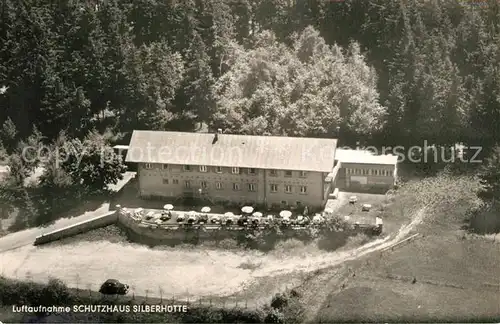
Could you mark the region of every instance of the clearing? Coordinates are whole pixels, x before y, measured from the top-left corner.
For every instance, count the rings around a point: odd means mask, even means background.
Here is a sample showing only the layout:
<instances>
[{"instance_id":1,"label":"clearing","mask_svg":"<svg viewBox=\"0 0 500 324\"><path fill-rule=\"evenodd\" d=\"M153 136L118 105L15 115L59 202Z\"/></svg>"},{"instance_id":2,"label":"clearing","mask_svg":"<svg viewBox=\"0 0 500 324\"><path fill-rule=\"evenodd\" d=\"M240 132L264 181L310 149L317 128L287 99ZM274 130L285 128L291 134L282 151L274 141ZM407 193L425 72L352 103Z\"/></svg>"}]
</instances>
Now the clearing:
<instances>
[{"instance_id":1,"label":"clearing","mask_svg":"<svg viewBox=\"0 0 500 324\"><path fill-rule=\"evenodd\" d=\"M446 321L464 322L473 321L489 321L500 318L500 243L480 239L463 239L463 234L459 232L449 232L437 235L421 237L391 252L373 254L310 278L299 291L303 292L299 302L306 310L306 322L324 322L409 321L413 322Z\"/></svg>"}]
</instances>

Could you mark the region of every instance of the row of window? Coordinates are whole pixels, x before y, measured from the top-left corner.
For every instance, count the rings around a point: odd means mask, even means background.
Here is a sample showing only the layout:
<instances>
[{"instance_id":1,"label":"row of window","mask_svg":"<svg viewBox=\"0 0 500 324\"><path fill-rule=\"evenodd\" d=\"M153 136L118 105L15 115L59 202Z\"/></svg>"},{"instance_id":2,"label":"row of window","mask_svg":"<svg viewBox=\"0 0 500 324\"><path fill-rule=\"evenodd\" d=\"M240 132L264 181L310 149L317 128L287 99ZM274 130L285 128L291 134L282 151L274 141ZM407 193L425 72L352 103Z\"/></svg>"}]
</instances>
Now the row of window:
<instances>
[{"instance_id":1,"label":"row of window","mask_svg":"<svg viewBox=\"0 0 500 324\"><path fill-rule=\"evenodd\" d=\"M241 174L243 169L236 167L231 167L231 174ZM256 175L258 172L258 170L254 168L247 168L246 171L247 174ZM200 172L208 172L210 167L201 164L198 168ZM189 172L194 170L194 166L190 165L184 165L183 168L184 171ZM217 166L213 168L216 173L223 173L223 167ZM271 169L268 173L272 176L278 176L278 170ZM293 171L287 170L284 173L285 177L293 177ZM299 171L299 177L307 177L307 171ZM153 169L153 164L149 163L146 163L145 166L146 169ZM162 164L162 170L168 170L168 164Z\"/></svg>"},{"instance_id":2,"label":"row of window","mask_svg":"<svg viewBox=\"0 0 500 324\"><path fill-rule=\"evenodd\" d=\"M270 191L274 193L279 191L279 184L270 184ZM293 193L293 186L289 185L284 185L284 193ZM248 191L256 191L257 185L253 183L248 183L247 186ZM232 183L232 189L236 191L242 190L241 189L240 183ZM192 182L189 180L184 180L184 187L189 189L192 188ZM207 181L201 181L199 186L203 189L207 189L209 187ZM218 190L222 190L224 187L222 182L216 182L214 187ZM307 186L299 186L299 191L302 195L307 193ZM179 179L173 179L171 184L179 184ZM169 179L163 179L163 184L169 184Z\"/></svg>"},{"instance_id":3,"label":"row of window","mask_svg":"<svg viewBox=\"0 0 500 324\"><path fill-rule=\"evenodd\" d=\"M358 169L346 168L346 174L349 175L365 175L384 176L392 176L392 171L384 169Z\"/></svg>"}]
</instances>

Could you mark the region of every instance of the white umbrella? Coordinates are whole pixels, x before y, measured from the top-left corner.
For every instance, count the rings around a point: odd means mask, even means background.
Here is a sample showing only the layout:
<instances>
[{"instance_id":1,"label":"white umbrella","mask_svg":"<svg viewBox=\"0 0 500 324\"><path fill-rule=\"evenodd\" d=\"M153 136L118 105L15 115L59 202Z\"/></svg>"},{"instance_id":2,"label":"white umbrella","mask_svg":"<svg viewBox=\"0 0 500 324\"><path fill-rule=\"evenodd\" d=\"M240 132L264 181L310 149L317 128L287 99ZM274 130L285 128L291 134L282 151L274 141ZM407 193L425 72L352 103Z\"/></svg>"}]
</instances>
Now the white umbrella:
<instances>
[{"instance_id":1,"label":"white umbrella","mask_svg":"<svg viewBox=\"0 0 500 324\"><path fill-rule=\"evenodd\" d=\"M263 217L263 214L260 212L254 212L253 215L255 217Z\"/></svg>"},{"instance_id":2,"label":"white umbrella","mask_svg":"<svg viewBox=\"0 0 500 324\"><path fill-rule=\"evenodd\" d=\"M173 210L174 208L175 207L171 204L167 204L162 207L166 210Z\"/></svg>"},{"instance_id":3,"label":"white umbrella","mask_svg":"<svg viewBox=\"0 0 500 324\"><path fill-rule=\"evenodd\" d=\"M334 211L330 208L325 208L324 212L328 214L334 213L332 212Z\"/></svg>"},{"instance_id":4,"label":"white umbrella","mask_svg":"<svg viewBox=\"0 0 500 324\"><path fill-rule=\"evenodd\" d=\"M192 211L188 212L188 215L189 219L195 220L197 215L197 212L195 211Z\"/></svg>"},{"instance_id":5,"label":"white umbrella","mask_svg":"<svg viewBox=\"0 0 500 324\"><path fill-rule=\"evenodd\" d=\"M245 206L244 207L243 206L241 210L243 213L247 213L249 214L253 212L254 208L250 206Z\"/></svg>"},{"instance_id":6,"label":"white umbrella","mask_svg":"<svg viewBox=\"0 0 500 324\"><path fill-rule=\"evenodd\" d=\"M209 213L211 210L211 208L207 206L206 206L202 208L201 211L201 212L205 213Z\"/></svg>"},{"instance_id":7,"label":"white umbrella","mask_svg":"<svg viewBox=\"0 0 500 324\"><path fill-rule=\"evenodd\" d=\"M323 217L319 215L315 215L313 218L313 222L319 224L317 223L321 223L325 220L324 219Z\"/></svg>"},{"instance_id":8,"label":"white umbrella","mask_svg":"<svg viewBox=\"0 0 500 324\"><path fill-rule=\"evenodd\" d=\"M282 210L284 211L281 211L279 215L284 218L290 218L292 214L292 212L287 210Z\"/></svg>"}]
</instances>

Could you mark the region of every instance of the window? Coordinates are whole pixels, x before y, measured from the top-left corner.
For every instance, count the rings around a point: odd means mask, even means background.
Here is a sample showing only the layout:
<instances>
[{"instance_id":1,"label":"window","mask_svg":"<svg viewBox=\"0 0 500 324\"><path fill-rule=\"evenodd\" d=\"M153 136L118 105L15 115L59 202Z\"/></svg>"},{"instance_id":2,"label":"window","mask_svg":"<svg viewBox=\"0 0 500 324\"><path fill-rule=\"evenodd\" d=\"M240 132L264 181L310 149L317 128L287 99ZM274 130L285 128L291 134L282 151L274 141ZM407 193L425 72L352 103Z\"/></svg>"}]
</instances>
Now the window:
<instances>
[{"instance_id":1,"label":"window","mask_svg":"<svg viewBox=\"0 0 500 324\"><path fill-rule=\"evenodd\" d=\"M307 172L305 171L300 171L300 177L307 177Z\"/></svg>"},{"instance_id":2,"label":"window","mask_svg":"<svg viewBox=\"0 0 500 324\"><path fill-rule=\"evenodd\" d=\"M173 179L173 184L179 184L179 180L177 179Z\"/></svg>"},{"instance_id":3,"label":"window","mask_svg":"<svg viewBox=\"0 0 500 324\"><path fill-rule=\"evenodd\" d=\"M145 163L145 169L152 169L152 164L150 163Z\"/></svg>"},{"instance_id":4,"label":"window","mask_svg":"<svg viewBox=\"0 0 500 324\"><path fill-rule=\"evenodd\" d=\"M239 168L237 167L233 167L232 170L232 174L239 174L240 172Z\"/></svg>"},{"instance_id":5,"label":"window","mask_svg":"<svg viewBox=\"0 0 500 324\"><path fill-rule=\"evenodd\" d=\"M248 170L248 174L255 175L256 173L256 169L254 168L249 168Z\"/></svg>"},{"instance_id":6,"label":"window","mask_svg":"<svg viewBox=\"0 0 500 324\"><path fill-rule=\"evenodd\" d=\"M185 170L183 171L191 171L191 166L189 165L184 165L183 169Z\"/></svg>"},{"instance_id":7,"label":"window","mask_svg":"<svg viewBox=\"0 0 500 324\"><path fill-rule=\"evenodd\" d=\"M216 189L218 190L222 190L223 187L221 182L216 182Z\"/></svg>"},{"instance_id":8,"label":"window","mask_svg":"<svg viewBox=\"0 0 500 324\"><path fill-rule=\"evenodd\" d=\"M287 204L288 206L288 202L286 200L282 200L281 203L281 204L286 206Z\"/></svg>"},{"instance_id":9,"label":"window","mask_svg":"<svg viewBox=\"0 0 500 324\"><path fill-rule=\"evenodd\" d=\"M292 171L287 170L286 172L285 170L285 177L292 177Z\"/></svg>"},{"instance_id":10,"label":"window","mask_svg":"<svg viewBox=\"0 0 500 324\"><path fill-rule=\"evenodd\" d=\"M163 164L162 167L163 171L164 170L168 169L168 164Z\"/></svg>"},{"instance_id":11,"label":"window","mask_svg":"<svg viewBox=\"0 0 500 324\"><path fill-rule=\"evenodd\" d=\"M169 184L169 180L168 179L164 179L162 180L163 184Z\"/></svg>"},{"instance_id":12,"label":"window","mask_svg":"<svg viewBox=\"0 0 500 324\"><path fill-rule=\"evenodd\" d=\"M277 192L278 190L278 185L276 184L271 184L270 187L271 192Z\"/></svg>"},{"instance_id":13,"label":"window","mask_svg":"<svg viewBox=\"0 0 500 324\"><path fill-rule=\"evenodd\" d=\"M191 188L191 184L189 180L186 180L184 184L185 184L185 188Z\"/></svg>"},{"instance_id":14,"label":"window","mask_svg":"<svg viewBox=\"0 0 500 324\"><path fill-rule=\"evenodd\" d=\"M291 193L292 191L292 186L290 185L285 185L285 192L287 193Z\"/></svg>"},{"instance_id":15,"label":"window","mask_svg":"<svg viewBox=\"0 0 500 324\"><path fill-rule=\"evenodd\" d=\"M200 165L199 167L199 171L202 172L207 172L207 166L204 165Z\"/></svg>"},{"instance_id":16,"label":"window","mask_svg":"<svg viewBox=\"0 0 500 324\"><path fill-rule=\"evenodd\" d=\"M218 166L217 166L215 170L216 173L222 173L222 167Z\"/></svg>"},{"instance_id":17,"label":"window","mask_svg":"<svg viewBox=\"0 0 500 324\"><path fill-rule=\"evenodd\" d=\"M273 176L277 176L278 174L277 170L271 169L270 171L270 175Z\"/></svg>"},{"instance_id":18,"label":"window","mask_svg":"<svg viewBox=\"0 0 500 324\"><path fill-rule=\"evenodd\" d=\"M206 181L201 181L201 188L206 189L208 186Z\"/></svg>"},{"instance_id":19,"label":"window","mask_svg":"<svg viewBox=\"0 0 500 324\"><path fill-rule=\"evenodd\" d=\"M305 186L301 186L300 189L300 193L303 194L307 193L307 187Z\"/></svg>"},{"instance_id":20,"label":"window","mask_svg":"<svg viewBox=\"0 0 500 324\"><path fill-rule=\"evenodd\" d=\"M362 172L363 170L363 175L368 175L369 174L369 170L367 169L363 169Z\"/></svg>"},{"instance_id":21,"label":"window","mask_svg":"<svg viewBox=\"0 0 500 324\"><path fill-rule=\"evenodd\" d=\"M256 188L255 184L251 183L249 183L248 186L248 191L255 191L256 189Z\"/></svg>"},{"instance_id":22,"label":"window","mask_svg":"<svg viewBox=\"0 0 500 324\"><path fill-rule=\"evenodd\" d=\"M379 170L374 170L374 175L378 176L379 174Z\"/></svg>"},{"instance_id":23,"label":"window","mask_svg":"<svg viewBox=\"0 0 500 324\"><path fill-rule=\"evenodd\" d=\"M238 191L236 190L240 190L240 185L237 183L233 183L233 190Z\"/></svg>"}]
</instances>

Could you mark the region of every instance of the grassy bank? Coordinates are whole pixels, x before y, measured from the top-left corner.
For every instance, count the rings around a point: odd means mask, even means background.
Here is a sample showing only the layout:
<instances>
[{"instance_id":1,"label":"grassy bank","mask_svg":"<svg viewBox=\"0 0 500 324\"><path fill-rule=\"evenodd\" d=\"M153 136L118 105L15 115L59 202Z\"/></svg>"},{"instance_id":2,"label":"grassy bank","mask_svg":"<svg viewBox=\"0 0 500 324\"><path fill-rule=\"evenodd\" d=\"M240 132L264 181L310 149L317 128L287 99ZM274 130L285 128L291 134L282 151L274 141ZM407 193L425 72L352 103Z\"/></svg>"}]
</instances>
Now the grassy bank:
<instances>
[{"instance_id":1,"label":"grassy bank","mask_svg":"<svg viewBox=\"0 0 500 324\"><path fill-rule=\"evenodd\" d=\"M47 314L25 313L13 313L11 305L17 305L36 306L40 305L53 306L92 305L153 305L157 304L172 305L172 301L148 298L148 299L138 297L131 300L130 296L116 297L104 297L97 293L90 295L86 292L68 288L61 282L57 280L52 280L46 285L30 282L24 282L0 278L0 314L3 321L8 322L28 323L37 322L64 323L72 322L77 323L165 323L259 323L266 322L267 310L225 309L199 305L187 305L188 311L184 313L138 313L126 312L104 313L76 313L72 312ZM175 301L176 306L181 304Z\"/></svg>"}]
</instances>

